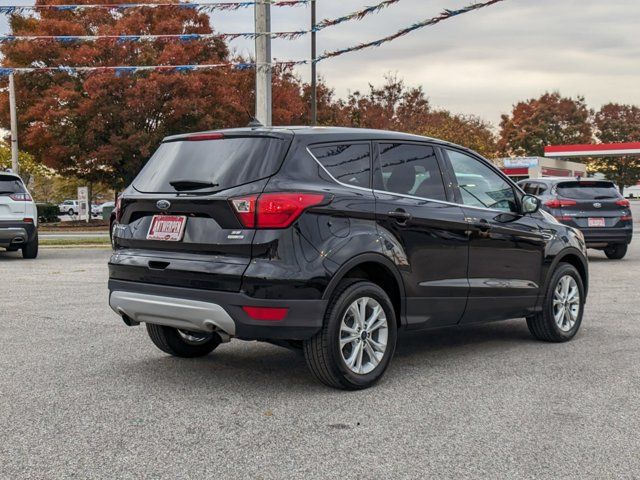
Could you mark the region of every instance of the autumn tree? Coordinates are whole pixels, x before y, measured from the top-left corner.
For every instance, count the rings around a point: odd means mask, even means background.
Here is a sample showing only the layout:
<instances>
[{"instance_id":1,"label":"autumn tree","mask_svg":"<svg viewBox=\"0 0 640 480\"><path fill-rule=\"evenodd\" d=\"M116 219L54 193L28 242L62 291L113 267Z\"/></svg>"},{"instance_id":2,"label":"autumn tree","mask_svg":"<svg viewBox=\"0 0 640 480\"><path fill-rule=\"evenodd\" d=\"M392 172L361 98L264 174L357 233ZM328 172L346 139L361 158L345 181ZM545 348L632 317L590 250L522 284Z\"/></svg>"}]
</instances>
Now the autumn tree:
<instances>
[{"instance_id":1,"label":"autumn tree","mask_svg":"<svg viewBox=\"0 0 640 480\"><path fill-rule=\"evenodd\" d=\"M242 126L248 123L254 108L254 70L221 69L173 73L152 72L132 74L96 73L69 75L65 73L29 73L16 76L20 139L21 145L38 159L62 174L76 177L88 182L102 182L119 189L129 183L148 159L164 136L192 131ZM188 41L162 40L131 43L102 40L89 42L15 41L1 45L3 66L100 66L205 64L233 62L227 46L219 37ZM111 35L134 34L204 34L212 32L208 16L193 9L167 7L149 8L140 7L115 13L104 9L87 9L83 11L42 11L38 17L14 15L10 18L11 34L16 35ZM305 112L301 82L285 67L274 72L274 124L299 123ZM0 111L0 127L8 128L8 108ZM61 3L62 0L36 0L37 4ZM8 105L5 92L0 94L0 105ZM89 0L74 3L96 3Z\"/></svg>"},{"instance_id":2,"label":"autumn tree","mask_svg":"<svg viewBox=\"0 0 640 480\"><path fill-rule=\"evenodd\" d=\"M595 115L594 122L597 138L601 143L635 142L640 141L640 108L633 105L623 105L612 103L603 106ZM640 156L626 156L624 157L613 157L592 159L589 163L589 170L602 173L609 179L615 182L622 191L625 187L637 184L640 180Z\"/></svg>"},{"instance_id":3,"label":"autumn tree","mask_svg":"<svg viewBox=\"0 0 640 480\"><path fill-rule=\"evenodd\" d=\"M491 124L477 116L469 115L453 114L445 110L437 110L429 114L427 122L423 128L418 133L447 141L461 145L476 151L482 155L489 158L495 157L497 149L496 140Z\"/></svg>"},{"instance_id":4,"label":"autumn tree","mask_svg":"<svg viewBox=\"0 0 640 480\"><path fill-rule=\"evenodd\" d=\"M520 102L514 105L510 115L503 115L500 124L500 136L498 145L502 154L509 156L544 156L544 146L550 145L587 143L593 142L592 127L590 121L591 112L582 97L572 98L562 97L558 92L546 93L539 98Z\"/></svg>"},{"instance_id":5,"label":"autumn tree","mask_svg":"<svg viewBox=\"0 0 640 480\"><path fill-rule=\"evenodd\" d=\"M349 125L355 127L383 129L410 132L415 132L424 126L430 111L429 102L421 87L407 87L403 80L394 75L387 75L383 86L379 87L369 84L369 92L363 93L356 91L350 93L344 105L345 121Z\"/></svg>"}]
</instances>

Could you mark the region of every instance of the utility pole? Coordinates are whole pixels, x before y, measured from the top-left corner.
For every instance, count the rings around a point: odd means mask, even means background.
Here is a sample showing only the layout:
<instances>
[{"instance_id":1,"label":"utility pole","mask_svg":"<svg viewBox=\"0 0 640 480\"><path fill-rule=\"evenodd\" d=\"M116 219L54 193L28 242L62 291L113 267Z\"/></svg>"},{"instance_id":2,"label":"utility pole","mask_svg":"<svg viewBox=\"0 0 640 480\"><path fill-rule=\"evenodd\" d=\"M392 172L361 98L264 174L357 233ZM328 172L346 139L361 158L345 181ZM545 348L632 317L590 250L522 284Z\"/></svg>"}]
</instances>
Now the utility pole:
<instances>
[{"instance_id":1,"label":"utility pole","mask_svg":"<svg viewBox=\"0 0 640 480\"><path fill-rule=\"evenodd\" d=\"M257 0L255 4L255 31L257 35L255 42L256 68L256 119L265 126L272 126L272 75L271 52L271 36L267 33L271 33L271 0Z\"/></svg>"},{"instance_id":2,"label":"utility pole","mask_svg":"<svg viewBox=\"0 0 640 480\"><path fill-rule=\"evenodd\" d=\"M316 60L317 56L316 41L316 33L315 29L316 23L316 0L311 0L311 126L317 126L317 83Z\"/></svg>"},{"instance_id":3,"label":"utility pole","mask_svg":"<svg viewBox=\"0 0 640 480\"><path fill-rule=\"evenodd\" d=\"M9 93L10 113L11 135L11 147L12 167L13 173L19 174L18 142L18 133L17 120L16 105L15 90L14 73L10 73L9 78Z\"/></svg>"}]
</instances>

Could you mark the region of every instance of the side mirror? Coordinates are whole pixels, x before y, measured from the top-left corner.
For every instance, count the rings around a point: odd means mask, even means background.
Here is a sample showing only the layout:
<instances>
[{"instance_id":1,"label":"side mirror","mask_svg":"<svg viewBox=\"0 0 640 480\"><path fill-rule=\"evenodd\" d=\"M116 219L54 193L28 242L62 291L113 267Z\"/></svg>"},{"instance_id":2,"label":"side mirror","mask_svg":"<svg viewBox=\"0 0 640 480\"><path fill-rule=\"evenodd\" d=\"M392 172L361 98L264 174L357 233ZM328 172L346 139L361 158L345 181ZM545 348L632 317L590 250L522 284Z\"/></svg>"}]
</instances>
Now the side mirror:
<instances>
[{"instance_id":1,"label":"side mirror","mask_svg":"<svg viewBox=\"0 0 640 480\"><path fill-rule=\"evenodd\" d=\"M537 197L527 194L522 197L522 214L532 214L536 212L540 209L541 204L541 200Z\"/></svg>"}]
</instances>

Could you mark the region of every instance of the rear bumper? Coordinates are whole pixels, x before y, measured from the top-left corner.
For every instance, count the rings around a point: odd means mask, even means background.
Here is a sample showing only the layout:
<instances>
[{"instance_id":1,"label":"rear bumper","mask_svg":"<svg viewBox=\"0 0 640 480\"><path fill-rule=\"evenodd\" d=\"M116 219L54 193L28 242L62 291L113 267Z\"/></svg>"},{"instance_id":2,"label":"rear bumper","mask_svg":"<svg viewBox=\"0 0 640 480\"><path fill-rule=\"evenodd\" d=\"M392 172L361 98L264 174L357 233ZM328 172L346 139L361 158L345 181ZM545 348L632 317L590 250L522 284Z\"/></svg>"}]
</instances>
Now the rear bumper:
<instances>
[{"instance_id":1,"label":"rear bumper","mask_svg":"<svg viewBox=\"0 0 640 480\"><path fill-rule=\"evenodd\" d=\"M29 242L35 237L36 227L33 223L0 221L0 247L4 248L19 247Z\"/></svg>"},{"instance_id":2,"label":"rear bumper","mask_svg":"<svg viewBox=\"0 0 640 480\"><path fill-rule=\"evenodd\" d=\"M194 289L110 279L109 284L109 305L120 316L126 315L129 320L169 326L194 331L221 331L232 337L248 340L302 340L310 338L320 330L327 302L323 300L266 300L253 298L241 293ZM288 308L287 314L283 320L277 321L254 320L241 308L245 306Z\"/></svg>"},{"instance_id":3,"label":"rear bumper","mask_svg":"<svg viewBox=\"0 0 640 480\"><path fill-rule=\"evenodd\" d=\"M580 229L584 236L587 247L608 244L628 244L632 241L633 231L632 227L627 228L582 228Z\"/></svg>"}]
</instances>

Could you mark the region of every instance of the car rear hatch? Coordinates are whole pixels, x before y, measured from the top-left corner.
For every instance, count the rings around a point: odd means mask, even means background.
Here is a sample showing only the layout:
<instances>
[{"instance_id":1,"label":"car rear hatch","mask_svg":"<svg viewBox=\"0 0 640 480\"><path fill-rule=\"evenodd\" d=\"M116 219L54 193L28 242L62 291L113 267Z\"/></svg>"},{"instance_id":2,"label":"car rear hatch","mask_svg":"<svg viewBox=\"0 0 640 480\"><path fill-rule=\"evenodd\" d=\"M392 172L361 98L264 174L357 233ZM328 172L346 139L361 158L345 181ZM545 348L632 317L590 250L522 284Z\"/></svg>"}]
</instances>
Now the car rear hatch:
<instances>
[{"instance_id":1,"label":"car rear hatch","mask_svg":"<svg viewBox=\"0 0 640 480\"><path fill-rule=\"evenodd\" d=\"M0 222L21 222L25 217L27 203L21 195L26 195L26 190L21 180L15 176L0 173ZM16 195L20 196L16 199Z\"/></svg>"},{"instance_id":2,"label":"car rear hatch","mask_svg":"<svg viewBox=\"0 0 640 480\"><path fill-rule=\"evenodd\" d=\"M119 223L114 232L114 252L110 267L110 278L185 287L239 292L243 274L251 259L252 241L256 230L245 228L239 220L230 202L230 198L261 193L270 177L279 169L291 142L291 134L202 134L172 138L162 144L122 197Z\"/></svg>"},{"instance_id":3,"label":"car rear hatch","mask_svg":"<svg viewBox=\"0 0 640 480\"><path fill-rule=\"evenodd\" d=\"M599 228L609 228L624 227L630 218L629 202L622 198L614 184L609 181L578 180L558 183L556 186L557 200L560 204L561 212L561 220L565 223L582 229Z\"/></svg>"}]
</instances>

